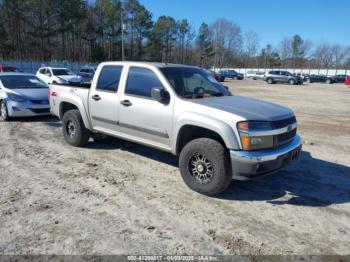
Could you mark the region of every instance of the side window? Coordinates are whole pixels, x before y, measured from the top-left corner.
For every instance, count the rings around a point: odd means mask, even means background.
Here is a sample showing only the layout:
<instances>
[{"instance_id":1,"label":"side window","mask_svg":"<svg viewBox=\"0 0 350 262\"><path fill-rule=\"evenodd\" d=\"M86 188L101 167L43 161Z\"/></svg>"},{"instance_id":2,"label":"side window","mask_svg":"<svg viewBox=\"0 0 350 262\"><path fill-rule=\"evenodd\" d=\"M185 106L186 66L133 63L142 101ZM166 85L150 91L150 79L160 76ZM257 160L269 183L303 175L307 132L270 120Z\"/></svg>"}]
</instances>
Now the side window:
<instances>
[{"instance_id":1,"label":"side window","mask_svg":"<svg viewBox=\"0 0 350 262\"><path fill-rule=\"evenodd\" d=\"M140 96L145 97L151 97L151 92L152 88L157 87L162 87L162 85L160 81L153 71L150 70L145 68L131 67L130 66L128 77L128 79L125 92L127 94Z\"/></svg>"},{"instance_id":2,"label":"side window","mask_svg":"<svg viewBox=\"0 0 350 262\"><path fill-rule=\"evenodd\" d=\"M104 66L101 71L96 88L97 90L111 92L117 92L121 75L122 70L122 66Z\"/></svg>"},{"instance_id":3,"label":"side window","mask_svg":"<svg viewBox=\"0 0 350 262\"><path fill-rule=\"evenodd\" d=\"M53 76L52 75L49 69L45 69L45 74L49 76Z\"/></svg>"},{"instance_id":4,"label":"side window","mask_svg":"<svg viewBox=\"0 0 350 262\"><path fill-rule=\"evenodd\" d=\"M45 70L47 69L44 68L42 69L40 69L39 73L44 74L45 74Z\"/></svg>"}]
</instances>

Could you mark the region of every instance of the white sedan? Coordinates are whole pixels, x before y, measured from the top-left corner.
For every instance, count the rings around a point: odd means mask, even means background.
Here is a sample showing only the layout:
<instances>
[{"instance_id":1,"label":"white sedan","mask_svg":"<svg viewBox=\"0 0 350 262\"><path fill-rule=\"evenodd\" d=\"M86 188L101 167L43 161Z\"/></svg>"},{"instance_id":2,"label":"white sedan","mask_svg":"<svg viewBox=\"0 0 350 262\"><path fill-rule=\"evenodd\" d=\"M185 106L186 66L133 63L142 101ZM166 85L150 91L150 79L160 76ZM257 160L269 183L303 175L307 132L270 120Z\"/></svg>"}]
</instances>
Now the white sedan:
<instances>
[{"instance_id":1,"label":"white sedan","mask_svg":"<svg viewBox=\"0 0 350 262\"><path fill-rule=\"evenodd\" d=\"M49 89L46 83L45 83L32 74L16 73L0 73L0 118L2 121L6 121L13 117L25 117L46 115L50 115L50 108L48 94Z\"/></svg>"},{"instance_id":2,"label":"white sedan","mask_svg":"<svg viewBox=\"0 0 350 262\"><path fill-rule=\"evenodd\" d=\"M66 68L41 67L38 71L37 70L36 76L46 83L49 84L68 84L81 83L82 79L82 77L73 73L73 72Z\"/></svg>"}]
</instances>

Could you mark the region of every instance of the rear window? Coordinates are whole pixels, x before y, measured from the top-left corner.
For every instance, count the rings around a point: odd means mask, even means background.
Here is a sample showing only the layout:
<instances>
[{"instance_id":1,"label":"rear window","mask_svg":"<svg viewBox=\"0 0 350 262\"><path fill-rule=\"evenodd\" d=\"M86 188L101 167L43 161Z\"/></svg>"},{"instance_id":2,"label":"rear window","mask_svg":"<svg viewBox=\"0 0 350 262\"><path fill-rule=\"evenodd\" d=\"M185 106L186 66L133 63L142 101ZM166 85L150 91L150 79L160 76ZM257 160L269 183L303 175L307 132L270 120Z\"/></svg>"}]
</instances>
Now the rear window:
<instances>
[{"instance_id":1,"label":"rear window","mask_svg":"<svg viewBox=\"0 0 350 262\"><path fill-rule=\"evenodd\" d=\"M0 80L3 86L9 89L31 89L48 88L48 87L45 83L35 76L25 75L6 75L4 76L0 76Z\"/></svg>"},{"instance_id":2,"label":"rear window","mask_svg":"<svg viewBox=\"0 0 350 262\"><path fill-rule=\"evenodd\" d=\"M122 70L123 66L111 66L107 65L109 66L104 66L101 71L98 81L96 89L101 91L112 92L117 92L121 75Z\"/></svg>"}]
</instances>

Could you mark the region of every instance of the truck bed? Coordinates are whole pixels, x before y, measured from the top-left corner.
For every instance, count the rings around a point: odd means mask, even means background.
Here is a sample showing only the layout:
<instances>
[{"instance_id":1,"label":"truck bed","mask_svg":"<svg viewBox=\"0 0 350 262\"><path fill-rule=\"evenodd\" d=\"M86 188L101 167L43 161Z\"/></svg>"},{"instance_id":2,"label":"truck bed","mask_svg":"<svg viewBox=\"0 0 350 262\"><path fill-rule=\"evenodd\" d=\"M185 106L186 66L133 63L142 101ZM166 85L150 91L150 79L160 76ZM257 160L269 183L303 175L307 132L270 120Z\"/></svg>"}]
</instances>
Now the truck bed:
<instances>
[{"instance_id":1,"label":"truck bed","mask_svg":"<svg viewBox=\"0 0 350 262\"><path fill-rule=\"evenodd\" d=\"M64 84L60 84L57 83L53 85L60 86L64 86L79 88L90 89L91 87L91 83L74 83Z\"/></svg>"}]
</instances>

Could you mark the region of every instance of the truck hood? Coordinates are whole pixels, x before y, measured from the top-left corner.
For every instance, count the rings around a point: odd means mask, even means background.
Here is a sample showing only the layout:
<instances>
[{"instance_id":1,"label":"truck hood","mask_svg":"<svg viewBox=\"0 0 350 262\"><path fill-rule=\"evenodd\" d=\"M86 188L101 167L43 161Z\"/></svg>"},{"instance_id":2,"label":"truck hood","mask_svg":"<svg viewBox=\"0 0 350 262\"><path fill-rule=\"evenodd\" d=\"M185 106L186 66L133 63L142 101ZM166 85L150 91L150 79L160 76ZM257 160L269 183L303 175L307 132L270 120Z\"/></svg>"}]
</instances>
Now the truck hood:
<instances>
[{"instance_id":1,"label":"truck hood","mask_svg":"<svg viewBox=\"0 0 350 262\"><path fill-rule=\"evenodd\" d=\"M16 89L9 91L11 92L6 92L9 93L16 94L27 98L31 100L48 100L48 88L34 88L32 89Z\"/></svg>"},{"instance_id":2,"label":"truck hood","mask_svg":"<svg viewBox=\"0 0 350 262\"><path fill-rule=\"evenodd\" d=\"M60 76L58 75L56 76L70 82L81 82L82 78L81 76L75 75L64 75Z\"/></svg>"},{"instance_id":3,"label":"truck hood","mask_svg":"<svg viewBox=\"0 0 350 262\"><path fill-rule=\"evenodd\" d=\"M216 97L199 99L195 99L189 100L190 102L211 108L213 108L237 115L248 120L263 121L275 121L285 119L294 116L294 114L292 110L286 107L282 106L272 103L254 99L238 96L225 96L223 97Z\"/></svg>"}]
</instances>

